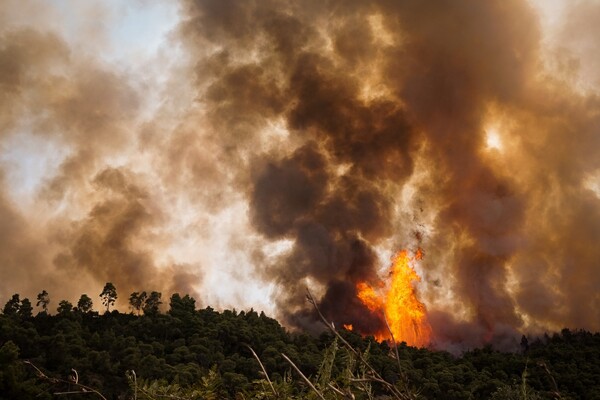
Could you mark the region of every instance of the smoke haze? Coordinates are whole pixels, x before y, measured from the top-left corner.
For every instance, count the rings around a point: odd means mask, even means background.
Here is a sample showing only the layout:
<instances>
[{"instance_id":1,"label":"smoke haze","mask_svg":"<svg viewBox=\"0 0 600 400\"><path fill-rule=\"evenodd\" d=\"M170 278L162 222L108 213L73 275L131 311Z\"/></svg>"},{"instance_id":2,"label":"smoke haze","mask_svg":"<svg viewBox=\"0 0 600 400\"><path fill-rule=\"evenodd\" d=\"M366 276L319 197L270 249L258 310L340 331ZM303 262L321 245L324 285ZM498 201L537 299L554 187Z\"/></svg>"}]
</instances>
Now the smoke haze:
<instances>
[{"instance_id":1,"label":"smoke haze","mask_svg":"<svg viewBox=\"0 0 600 400\"><path fill-rule=\"evenodd\" d=\"M147 0L120 5L68 2L59 6L33 1L5 1L0 7L0 214L0 298L6 300L15 292L31 297L46 288L54 301L87 293L95 300L105 282L113 281L120 295L120 307L125 310L128 294L139 290L190 293L204 305L268 308L290 327L312 328L316 322L303 297L308 286L317 294L323 311L339 325L350 324L362 332L376 332L382 322L356 299L356 282L375 284L384 277L390 254L403 248L423 248L426 257L418 264L420 297L427 306L436 344L447 348L509 342L519 332L540 332L564 327L600 330L600 268L600 119L597 25L600 5L588 0L566 7L559 22L549 25L540 4L517 0L477 1L274 1L185 0L170 6ZM158 35L146 50L127 51L151 33L140 28L154 22ZM90 24L56 24L71 13ZM126 22L133 28L119 33L110 27ZM164 14L173 18L168 24L155 16Z\"/></svg>"}]
</instances>

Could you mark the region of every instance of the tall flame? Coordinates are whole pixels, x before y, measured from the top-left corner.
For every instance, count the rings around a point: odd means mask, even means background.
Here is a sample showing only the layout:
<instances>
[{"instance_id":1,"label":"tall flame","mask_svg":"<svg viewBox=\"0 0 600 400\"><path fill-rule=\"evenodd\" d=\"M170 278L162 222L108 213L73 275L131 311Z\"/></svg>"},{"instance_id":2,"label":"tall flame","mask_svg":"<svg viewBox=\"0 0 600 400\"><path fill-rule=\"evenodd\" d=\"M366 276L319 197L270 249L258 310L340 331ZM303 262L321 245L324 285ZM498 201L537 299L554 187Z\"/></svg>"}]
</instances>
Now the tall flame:
<instances>
[{"instance_id":1,"label":"tall flame","mask_svg":"<svg viewBox=\"0 0 600 400\"><path fill-rule=\"evenodd\" d=\"M396 342L404 341L409 345L421 347L426 346L430 343L431 335L431 328L428 322L424 304L418 300L413 283L421 281L411 264L413 260L406 250L402 250L393 258L390 270L390 283L383 288L383 294L365 282L359 282L356 287L357 291L357 296L368 309L374 312L384 312L390 329ZM392 339L387 329L374 334L377 340ZM419 248L413 259L418 260L422 258L422 253Z\"/></svg>"}]
</instances>

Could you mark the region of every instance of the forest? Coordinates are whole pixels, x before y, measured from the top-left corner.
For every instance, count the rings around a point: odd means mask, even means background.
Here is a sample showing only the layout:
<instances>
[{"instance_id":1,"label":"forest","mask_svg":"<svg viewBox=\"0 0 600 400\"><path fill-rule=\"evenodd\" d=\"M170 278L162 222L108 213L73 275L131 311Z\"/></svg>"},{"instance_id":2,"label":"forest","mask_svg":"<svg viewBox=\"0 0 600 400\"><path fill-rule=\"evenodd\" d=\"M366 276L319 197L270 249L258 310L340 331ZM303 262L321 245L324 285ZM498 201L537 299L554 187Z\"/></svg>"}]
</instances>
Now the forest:
<instances>
[{"instance_id":1,"label":"forest","mask_svg":"<svg viewBox=\"0 0 600 400\"><path fill-rule=\"evenodd\" d=\"M175 293L163 304L162 293L133 292L129 297L130 313L111 310L117 298L115 286L108 282L100 295L103 311L93 311L93 298L83 293L76 305L62 299L53 310L50 295L44 290L38 294L35 307L30 300L16 294L4 305L0 319L0 399L7 399L381 399L600 399L600 334L566 329L538 337L521 337L521 351L511 353L501 352L489 346L455 355L443 351L375 341L373 337L363 337L352 331L324 325L321 334L285 330L278 321L252 309L243 311L229 310L217 311L210 307L197 309L195 298Z\"/></svg>"}]
</instances>

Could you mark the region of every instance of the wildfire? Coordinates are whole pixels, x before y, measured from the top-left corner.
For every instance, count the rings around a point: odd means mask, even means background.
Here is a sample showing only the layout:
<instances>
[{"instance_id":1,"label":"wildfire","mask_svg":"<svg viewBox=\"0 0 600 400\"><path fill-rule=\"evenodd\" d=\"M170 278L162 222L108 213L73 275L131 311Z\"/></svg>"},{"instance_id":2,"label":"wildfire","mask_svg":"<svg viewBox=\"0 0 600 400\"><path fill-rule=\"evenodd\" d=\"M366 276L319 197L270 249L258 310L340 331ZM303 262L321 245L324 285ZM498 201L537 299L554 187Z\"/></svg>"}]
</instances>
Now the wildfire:
<instances>
[{"instance_id":1,"label":"wildfire","mask_svg":"<svg viewBox=\"0 0 600 400\"><path fill-rule=\"evenodd\" d=\"M369 310L374 311L378 311L383 309L384 305L383 299L376 293L375 289L371 287L365 282L361 282L357 284L357 295L360 300Z\"/></svg>"},{"instance_id":2,"label":"wildfire","mask_svg":"<svg viewBox=\"0 0 600 400\"><path fill-rule=\"evenodd\" d=\"M353 329L353 325L351 324L343 324L343 327L347 330L352 331Z\"/></svg>"},{"instance_id":3,"label":"wildfire","mask_svg":"<svg viewBox=\"0 0 600 400\"><path fill-rule=\"evenodd\" d=\"M427 320L426 309L423 303L418 300L412 282L419 282L420 278L410 263L423 257L420 248L412 259L409 255L407 250L402 250L394 257L390 270L390 282L380 290L375 289L365 282L359 282L356 287L357 291L357 296L364 305L372 312L384 312L391 331L396 342L404 341L409 345L421 347L428 345L431 337L431 328ZM385 329L374 335L377 340L391 339L389 332Z\"/></svg>"}]
</instances>

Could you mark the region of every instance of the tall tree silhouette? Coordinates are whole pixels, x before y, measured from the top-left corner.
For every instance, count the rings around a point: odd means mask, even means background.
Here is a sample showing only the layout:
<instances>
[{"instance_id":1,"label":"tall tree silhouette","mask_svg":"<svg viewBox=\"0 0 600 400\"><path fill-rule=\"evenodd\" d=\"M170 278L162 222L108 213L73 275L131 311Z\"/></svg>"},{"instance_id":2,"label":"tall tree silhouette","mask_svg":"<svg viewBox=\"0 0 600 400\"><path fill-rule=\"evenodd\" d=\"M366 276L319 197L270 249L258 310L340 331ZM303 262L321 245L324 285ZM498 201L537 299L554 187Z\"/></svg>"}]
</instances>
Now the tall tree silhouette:
<instances>
[{"instance_id":1,"label":"tall tree silhouette","mask_svg":"<svg viewBox=\"0 0 600 400\"><path fill-rule=\"evenodd\" d=\"M110 310L110 306L114 304L117 298L117 294L115 286L111 282L107 282L99 296L102 300L102 304L107 307L107 312L111 311Z\"/></svg>"},{"instance_id":2,"label":"tall tree silhouette","mask_svg":"<svg viewBox=\"0 0 600 400\"><path fill-rule=\"evenodd\" d=\"M44 290L37 295L37 301L36 306L40 306L42 307L42 311L43 313L47 313L48 304L50 303L49 293L45 290Z\"/></svg>"}]
</instances>

